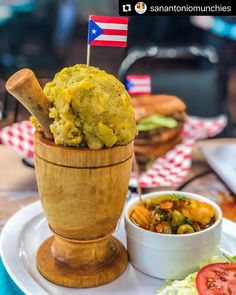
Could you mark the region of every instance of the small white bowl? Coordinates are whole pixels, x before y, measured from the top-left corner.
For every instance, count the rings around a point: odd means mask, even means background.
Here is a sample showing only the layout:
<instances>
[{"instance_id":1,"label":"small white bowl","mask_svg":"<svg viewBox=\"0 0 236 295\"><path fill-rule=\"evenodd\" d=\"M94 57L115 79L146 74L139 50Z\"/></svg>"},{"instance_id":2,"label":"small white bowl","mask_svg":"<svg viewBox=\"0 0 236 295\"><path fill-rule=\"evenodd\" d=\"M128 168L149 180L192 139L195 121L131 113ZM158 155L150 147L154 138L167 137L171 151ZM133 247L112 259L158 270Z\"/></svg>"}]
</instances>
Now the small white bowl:
<instances>
[{"instance_id":1,"label":"small white bowl","mask_svg":"<svg viewBox=\"0 0 236 295\"><path fill-rule=\"evenodd\" d=\"M127 237L127 245L130 262L139 270L148 275L163 279L181 279L193 272L196 271L200 264L203 260L211 257L216 254L219 254L219 247L221 235L222 213L218 205L206 198L195 194L179 191L161 191L143 195L143 199L176 193L185 197L210 204L215 209L216 215L216 221L208 228L201 231L189 234L174 235L168 234L160 234L143 229L134 224L130 219L130 214L134 205L138 203L138 198L128 203L125 212L125 225Z\"/></svg>"}]
</instances>

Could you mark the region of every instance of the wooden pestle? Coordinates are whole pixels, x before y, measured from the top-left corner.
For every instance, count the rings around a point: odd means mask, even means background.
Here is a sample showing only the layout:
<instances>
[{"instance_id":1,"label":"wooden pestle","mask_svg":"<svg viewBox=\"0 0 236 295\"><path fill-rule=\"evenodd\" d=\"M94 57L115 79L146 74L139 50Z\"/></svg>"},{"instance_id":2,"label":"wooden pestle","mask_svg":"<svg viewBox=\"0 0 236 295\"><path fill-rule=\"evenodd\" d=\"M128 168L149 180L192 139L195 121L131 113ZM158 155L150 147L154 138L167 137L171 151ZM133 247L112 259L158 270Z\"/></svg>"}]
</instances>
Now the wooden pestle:
<instances>
[{"instance_id":1,"label":"wooden pestle","mask_svg":"<svg viewBox=\"0 0 236 295\"><path fill-rule=\"evenodd\" d=\"M51 105L43 91L33 71L26 68L18 71L10 77L6 83L6 88L8 92L16 98L19 102L23 104L28 111L36 118L42 130L47 138L53 138L49 125L53 122L51 120L49 117L49 109Z\"/></svg>"}]
</instances>

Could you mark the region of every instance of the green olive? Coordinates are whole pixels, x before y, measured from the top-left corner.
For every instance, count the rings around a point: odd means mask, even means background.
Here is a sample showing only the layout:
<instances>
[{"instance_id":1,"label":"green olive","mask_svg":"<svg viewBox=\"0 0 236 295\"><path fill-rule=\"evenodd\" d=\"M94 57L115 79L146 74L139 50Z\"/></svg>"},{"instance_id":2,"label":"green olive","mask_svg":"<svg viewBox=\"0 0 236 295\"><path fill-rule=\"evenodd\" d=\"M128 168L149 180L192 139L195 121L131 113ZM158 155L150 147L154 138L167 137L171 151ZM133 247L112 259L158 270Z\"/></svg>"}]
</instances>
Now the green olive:
<instances>
[{"instance_id":1,"label":"green olive","mask_svg":"<svg viewBox=\"0 0 236 295\"><path fill-rule=\"evenodd\" d=\"M174 210L170 212L170 217L171 225L172 227L176 227L182 225L184 222L184 217L178 210Z\"/></svg>"},{"instance_id":2,"label":"green olive","mask_svg":"<svg viewBox=\"0 0 236 295\"><path fill-rule=\"evenodd\" d=\"M191 225L187 224L182 224L184 225L179 226L177 230L177 234L183 234L194 233L194 229Z\"/></svg>"},{"instance_id":3,"label":"green olive","mask_svg":"<svg viewBox=\"0 0 236 295\"><path fill-rule=\"evenodd\" d=\"M152 199L148 199L146 200L145 201L145 205L147 209L152 210L156 207L155 201L154 203Z\"/></svg>"}]
</instances>

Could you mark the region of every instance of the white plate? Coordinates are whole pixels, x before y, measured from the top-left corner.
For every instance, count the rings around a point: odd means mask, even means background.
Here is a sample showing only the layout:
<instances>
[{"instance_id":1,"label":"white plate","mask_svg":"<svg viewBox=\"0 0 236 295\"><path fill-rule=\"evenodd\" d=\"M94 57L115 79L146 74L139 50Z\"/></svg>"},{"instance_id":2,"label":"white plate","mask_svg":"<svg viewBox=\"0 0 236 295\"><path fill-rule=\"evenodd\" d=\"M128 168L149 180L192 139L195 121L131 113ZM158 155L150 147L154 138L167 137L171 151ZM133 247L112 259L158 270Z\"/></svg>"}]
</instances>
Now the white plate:
<instances>
[{"instance_id":1,"label":"white plate","mask_svg":"<svg viewBox=\"0 0 236 295\"><path fill-rule=\"evenodd\" d=\"M40 202L38 201L18 211L8 222L2 231L0 248L2 259L7 271L18 286L26 295L84 295L99 294L97 295L116 294L123 295L127 294L132 295L155 294L156 290L160 287L163 281L146 275L133 268L130 264L124 274L112 283L102 286L90 289L71 289L62 287L49 282L38 273L35 263L35 257L37 250L40 245L51 233L46 220L43 214ZM228 220L224 220L223 225L223 237L221 247L226 252L236 254L236 224ZM125 244L126 242L123 220L122 218L115 236Z\"/></svg>"}]
</instances>

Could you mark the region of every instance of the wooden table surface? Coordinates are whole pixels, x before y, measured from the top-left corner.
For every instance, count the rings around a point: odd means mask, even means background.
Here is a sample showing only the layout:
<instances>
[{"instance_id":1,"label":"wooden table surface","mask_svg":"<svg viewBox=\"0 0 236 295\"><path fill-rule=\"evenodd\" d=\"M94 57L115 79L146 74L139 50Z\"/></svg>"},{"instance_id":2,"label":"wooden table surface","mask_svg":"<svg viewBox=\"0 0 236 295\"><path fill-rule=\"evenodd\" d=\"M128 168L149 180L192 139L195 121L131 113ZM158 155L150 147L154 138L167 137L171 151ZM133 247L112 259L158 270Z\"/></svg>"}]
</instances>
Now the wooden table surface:
<instances>
[{"instance_id":1,"label":"wooden table surface","mask_svg":"<svg viewBox=\"0 0 236 295\"><path fill-rule=\"evenodd\" d=\"M157 191L165 189L178 189L203 195L213 200L222 206L224 215L232 220L236 221L236 203L230 191L217 175L213 172L203 157L200 151L200 147L207 144L219 145L218 144L236 143L236 139L214 139L210 140L200 141L195 144L192 154L193 164L187 176L181 184L177 187L165 187L146 190L143 192ZM17 184L16 189L12 190L2 190L0 187L0 228L5 224L9 217L22 207L34 201L38 200L38 193L36 189L34 170L31 168L25 168L14 151L10 151L8 158L16 157L14 159L17 164L13 172L15 180L19 178L21 185ZM23 172L27 174L27 179L30 179L33 189L24 190L21 186L27 185L27 181L22 178ZM10 182L13 176L8 176L8 182ZM2 171L2 174L6 174L6 172ZM4 165L7 166L7 161Z\"/></svg>"}]
</instances>

